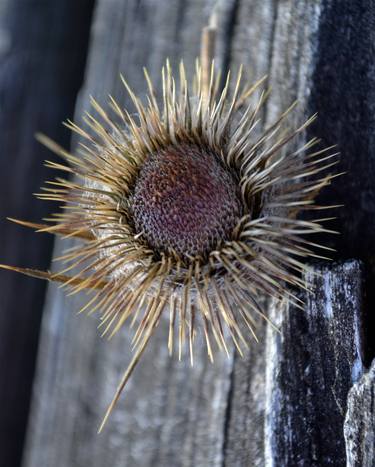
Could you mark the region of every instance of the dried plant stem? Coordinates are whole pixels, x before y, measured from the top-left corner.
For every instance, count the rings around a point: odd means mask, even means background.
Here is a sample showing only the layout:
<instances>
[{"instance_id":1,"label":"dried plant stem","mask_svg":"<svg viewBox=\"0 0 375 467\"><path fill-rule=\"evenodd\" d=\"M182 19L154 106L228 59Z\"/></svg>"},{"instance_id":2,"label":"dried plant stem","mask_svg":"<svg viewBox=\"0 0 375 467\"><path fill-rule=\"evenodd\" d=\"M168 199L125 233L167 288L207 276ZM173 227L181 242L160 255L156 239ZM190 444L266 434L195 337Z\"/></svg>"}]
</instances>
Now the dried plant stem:
<instances>
[{"instance_id":1,"label":"dried plant stem","mask_svg":"<svg viewBox=\"0 0 375 467\"><path fill-rule=\"evenodd\" d=\"M69 286L78 286L84 284L84 289L102 289L106 285L106 281L88 281L82 278L77 278L61 274L55 274L49 271L43 271L35 269L18 267L0 264L1 269L9 270L20 273L27 276L31 277L60 283L65 284L69 283Z\"/></svg>"},{"instance_id":2,"label":"dried plant stem","mask_svg":"<svg viewBox=\"0 0 375 467\"><path fill-rule=\"evenodd\" d=\"M161 301L158 306L154 307L153 306L154 314L149 321L149 323L146 330L145 330L143 338L136 351L118 386L115 394L98 429L98 433L101 433L124 388L133 372L147 345L153 333L153 331L160 317L164 307L166 300L165 296Z\"/></svg>"},{"instance_id":3,"label":"dried plant stem","mask_svg":"<svg viewBox=\"0 0 375 467\"><path fill-rule=\"evenodd\" d=\"M217 32L216 21L216 15L217 14L213 13L207 26L203 28L201 40L201 54L200 54L202 74L202 96L205 100L209 99L211 72L212 63L214 59L215 54L216 36Z\"/></svg>"},{"instance_id":4,"label":"dried plant stem","mask_svg":"<svg viewBox=\"0 0 375 467\"><path fill-rule=\"evenodd\" d=\"M65 237L70 237L79 238L85 240L93 240L96 238L86 229L81 230L83 231L79 231L72 229L65 228L58 225L51 225L39 223L35 223L31 222L8 217L7 219L12 222L16 224L31 228L39 232L51 233L51 234L64 236Z\"/></svg>"}]
</instances>

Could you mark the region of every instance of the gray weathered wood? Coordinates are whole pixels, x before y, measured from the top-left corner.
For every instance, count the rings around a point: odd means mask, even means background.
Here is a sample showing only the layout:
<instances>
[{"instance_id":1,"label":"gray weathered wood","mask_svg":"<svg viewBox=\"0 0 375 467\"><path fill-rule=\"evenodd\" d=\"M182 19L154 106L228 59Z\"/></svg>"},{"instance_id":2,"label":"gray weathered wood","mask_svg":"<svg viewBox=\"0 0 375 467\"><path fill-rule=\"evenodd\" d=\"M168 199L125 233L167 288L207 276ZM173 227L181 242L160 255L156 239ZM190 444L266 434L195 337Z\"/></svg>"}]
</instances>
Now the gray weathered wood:
<instances>
[{"instance_id":1,"label":"gray weathered wood","mask_svg":"<svg viewBox=\"0 0 375 467\"><path fill-rule=\"evenodd\" d=\"M375 278L375 186L373 182L375 176L374 147L375 105L375 3L367 0L325 0L319 24L319 37L317 46L312 86L309 101L310 112L318 112L321 117L315 126L317 132L327 145L337 144L341 154L340 170L346 172L341 183L334 183L321 194L320 201L345 205L336 220L332 224L333 228L341 232L340 236L335 239L333 244L337 251L337 257L342 259L355 258L363 260L367 271L367 281L366 292L369 311L366 316L366 362L368 366L375 355L375 315L372 311L375 305L375 290L373 286Z\"/></svg>"},{"instance_id":2,"label":"gray weathered wood","mask_svg":"<svg viewBox=\"0 0 375 467\"><path fill-rule=\"evenodd\" d=\"M280 335L268 327L263 358L254 360L251 356L243 360L236 358L229 402L230 409L226 450L226 466L265 465L279 467L297 465L315 466L326 465L343 465L345 461L345 444L342 430L346 405L347 394L352 384L362 374L361 337L360 321L362 306L362 287L363 275L361 265L354 261L343 264L316 268L306 275L306 283L314 295L305 297L306 304L304 311L286 306L270 307L270 317L280 330Z\"/></svg>"},{"instance_id":3,"label":"gray weathered wood","mask_svg":"<svg viewBox=\"0 0 375 467\"><path fill-rule=\"evenodd\" d=\"M348 395L347 410L345 419L344 432L346 444L347 462L348 467L375 467L375 363L375 359L369 371L363 375L361 379L353 386Z\"/></svg>"},{"instance_id":4,"label":"gray weathered wood","mask_svg":"<svg viewBox=\"0 0 375 467\"><path fill-rule=\"evenodd\" d=\"M346 395L352 383L353 373L357 378L361 372L360 350L362 343L359 332L362 303L362 269L356 261L341 265L319 268L323 278L308 277L307 281L316 289L324 288L315 301L310 297L305 311L270 308L269 312L281 326L280 336L260 326L261 344L253 344L245 358L218 356L214 366L207 363L204 348L197 349L195 368L168 358L166 350L166 323L162 322L105 431L98 438L96 431L104 410L129 359L129 337L126 330L109 343L100 339L95 328L96 317L74 316L71 310L78 310L83 298L68 299L56 286L50 286L45 310L36 383L24 467L111 466L206 466L289 465L342 465L345 454L343 431ZM121 71L140 95L146 90L140 71L145 64L160 90L160 69L167 55L174 65L182 56L191 70L198 51L200 32L213 6L213 2L193 1L170 2L99 0L95 16L86 82L77 116L88 107L88 95L93 94L102 104L108 91L127 104L118 76ZM299 117L303 114L313 88L321 22L329 1L221 1L219 11L220 32L217 63L237 67L241 61L250 66L249 78L258 78L267 72L274 91L265 112L265 120L269 121L298 97L302 103ZM56 255L68 245L57 242Z\"/></svg>"}]
</instances>

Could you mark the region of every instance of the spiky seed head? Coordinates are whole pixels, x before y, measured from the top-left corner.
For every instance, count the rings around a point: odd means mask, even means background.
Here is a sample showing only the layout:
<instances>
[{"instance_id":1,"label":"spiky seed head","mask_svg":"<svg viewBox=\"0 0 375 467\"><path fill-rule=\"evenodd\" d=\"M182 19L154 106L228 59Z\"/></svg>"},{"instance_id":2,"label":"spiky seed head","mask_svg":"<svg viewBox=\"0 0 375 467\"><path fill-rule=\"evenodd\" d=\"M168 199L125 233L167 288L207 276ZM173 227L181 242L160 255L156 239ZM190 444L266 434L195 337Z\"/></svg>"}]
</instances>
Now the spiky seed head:
<instances>
[{"instance_id":1,"label":"spiky seed head","mask_svg":"<svg viewBox=\"0 0 375 467\"><path fill-rule=\"evenodd\" d=\"M92 288L94 295L84 309L101 310L101 328L111 336L128 320L137 324L133 342L136 349L133 359L123 378L107 414L111 411L163 313L170 313L169 350L173 349L174 331L178 327L178 350L180 356L186 341L193 361L193 340L200 329L204 336L209 356L213 359L213 341L219 349L227 350L228 335L239 351L248 345L249 336L255 336L255 315L264 316L258 297L266 295L279 300L287 299L299 305L292 287L305 287L300 275L306 268L305 259L316 255L311 247L318 247L304 236L325 230L320 221L300 221L296 215L302 210L318 210L323 208L314 204L315 195L333 179L326 170L336 163L336 155L328 152L332 149L312 150L318 141L315 137L299 146L295 144L314 117L296 128L288 128L288 116L294 106L282 113L271 126L259 133L259 115L267 93L261 92L255 105L251 99L263 80L250 87L242 85L241 70L233 82L229 73L223 90L219 90L218 79L213 66L209 83L202 88L202 72L198 64L192 87L187 81L184 66L180 65L178 87L168 62L162 73L162 98L158 99L150 79L146 72L149 95L144 105L125 83L137 112L136 118L111 98L110 106L116 116L109 115L94 99L92 103L97 115L86 116L87 131L70 122L68 126L86 141L81 143L80 156L71 155L44 137L44 142L67 161L67 165L47 162L52 168L75 174L74 181L59 178L49 183L40 197L66 203L67 211L54 217L52 226L43 229L54 233L81 237L85 242L60 258L68 265L52 278L48 273L34 272L36 276L62 281L73 293Z\"/></svg>"},{"instance_id":2,"label":"spiky seed head","mask_svg":"<svg viewBox=\"0 0 375 467\"><path fill-rule=\"evenodd\" d=\"M226 241L230 240L233 229L242 216L243 210L238 188L238 183L230 169L225 167L218 156L211 150L203 146L182 143L177 146L171 146L152 153L143 164L135 183L134 193L130 201L130 208L134 216L135 232L139 233L156 253L173 251L183 260L187 262L196 256L207 258L210 252Z\"/></svg>"}]
</instances>

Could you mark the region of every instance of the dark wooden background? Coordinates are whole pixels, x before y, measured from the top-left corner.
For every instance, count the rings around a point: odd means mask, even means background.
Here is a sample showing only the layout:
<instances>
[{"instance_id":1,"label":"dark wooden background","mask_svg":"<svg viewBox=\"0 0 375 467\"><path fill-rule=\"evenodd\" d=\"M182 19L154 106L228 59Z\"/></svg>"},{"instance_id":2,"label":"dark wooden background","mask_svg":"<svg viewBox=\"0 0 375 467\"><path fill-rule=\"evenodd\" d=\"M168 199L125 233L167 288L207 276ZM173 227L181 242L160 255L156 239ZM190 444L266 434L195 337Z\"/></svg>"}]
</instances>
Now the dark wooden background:
<instances>
[{"instance_id":1,"label":"dark wooden background","mask_svg":"<svg viewBox=\"0 0 375 467\"><path fill-rule=\"evenodd\" d=\"M37 267L44 268L49 267L53 238L36 236L33 232L18 227L5 220L7 216L39 219L46 216L51 210L52 206L37 201L31 194L38 191L43 181L49 174L41 162L50 155L34 138L34 133L41 130L63 144L69 146L70 134L60 123L73 114L76 98L83 81L93 6L93 0L66 0L62 2L49 0L2 0L0 4L0 252L0 262L11 264L33 264ZM46 284L40 281L28 281L25 277L0 271L0 366L1 370L0 397L0 465L6 467L20 465L29 406Z\"/></svg>"},{"instance_id":2,"label":"dark wooden background","mask_svg":"<svg viewBox=\"0 0 375 467\"><path fill-rule=\"evenodd\" d=\"M326 145L338 144L341 155L341 170L348 172L321 195L325 202L345 204L335 225L342 234L330 241L337 250L334 264L314 265L321 277L305 277L317 294L307 300L305 311L269 306L269 313L282 329L279 335L264 325L260 344L254 344L243 360L232 353L229 359L219 355L214 365L208 363L204 349L199 350L194 369L167 356L165 325L161 325L104 433L97 437L96 429L129 357L129 337L126 330L110 343L98 338L95 317L76 316L82 298L68 298L52 284L46 293L45 283L0 271L0 465L32 467L119 466L328 466L374 466L374 432L375 368L368 372L375 352L374 328L375 184L374 142L375 102L375 4L368 0L225 0L219 2L199 0L64 0L4 0L0 5L0 262L45 268L50 262L52 239L6 223L5 216L40 220L52 207L31 197L48 175L41 162L49 155L34 140L34 133L40 130L68 147L70 138L60 121L88 110L90 93L104 105L109 92L128 104L118 76L122 72L140 95L146 92L141 70L145 65L160 89L160 68L168 56L175 65L182 57L190 70L199 51L200 33L216 3L219 23L217 62L224 70L245 63L251 80L268 73L273 92L264 115L265 123L297 97L301 102L299 118L317 111L320 116L312 131L321 137ZM61 252L62 242L56 241L55 254Z\"/></svg>"}]
</instances>

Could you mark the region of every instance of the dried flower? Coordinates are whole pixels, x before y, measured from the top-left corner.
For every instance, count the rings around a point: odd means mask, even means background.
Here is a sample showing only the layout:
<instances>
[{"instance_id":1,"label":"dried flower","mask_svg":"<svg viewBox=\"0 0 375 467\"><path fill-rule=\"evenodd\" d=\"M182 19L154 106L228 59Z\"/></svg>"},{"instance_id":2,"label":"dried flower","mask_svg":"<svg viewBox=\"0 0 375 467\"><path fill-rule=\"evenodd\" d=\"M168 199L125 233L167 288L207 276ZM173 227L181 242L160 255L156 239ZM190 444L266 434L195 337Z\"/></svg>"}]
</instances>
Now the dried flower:
<instances>
[{"instance_id":1,"label":"dried flower","mask_svg":"<svg viewBox=\"0 0 375 467\"><path fill-rule=\"evenodd\" d=\"M311 248L319 246L305 239L305 235L325 231L320 220L311 221L299 220L296 215L302 210L322 208L314 204L314 197L332 178L325 170L337 162L330 149L310 151L319 142L315 138L298 147L294 143L316 116L294 130L287 128L288 116L294 105L285 112L266 130L259 132L259 115L268 93L258 91L263 79L248 88L242 86L241 69L233 82L229 72L223 90L219 89L219 78L212 65L208 85L202 78L202 71L198 63L193 87L188 84L183 63L179 68L179 79L177 84L168 63L162 71L163 98L160 106L147 71L148 96L144 105L124 81L138 115L134 117L111 98L110 105L115 114L114 119L93 99L92 104L99 117L88 114L85 120L90 129L86 131L69 121L68 126L83 138L80 156L68 153L44 136L42 141L65 159L66 165L48 161L47 166L75 175L73 180L58 178L48 184L40 198L65 203L65 213L55 215L51 226L23 223L49 232L78 237L85 240L60 258L67 265L57 274L19 268L14 269L27 274L62 282L74 293L91 288L94 295L84 308L93 311L100 309L103 334L115 334L128 319L136 328L133 341L135 351L134 357L122 380L104 421L112 409L163 313L170 313L169 349L172 354L175 328L178 332L178 351L180 358L184 342L188 343L192 363L194 338L199 329L204 335L209 357L213 360L213 344L227 352L227 336L231 339L240 353L248 344L250 334L256 339L254 314L264 316L257 297L266 295L278 300L287 299L298 305L299 300L293 291L294 287L304 288L300 275L306 268L303 259L315 255ZM255 105L252 99L256 92L260 95Z\"/></svg>"}]
</instances>

